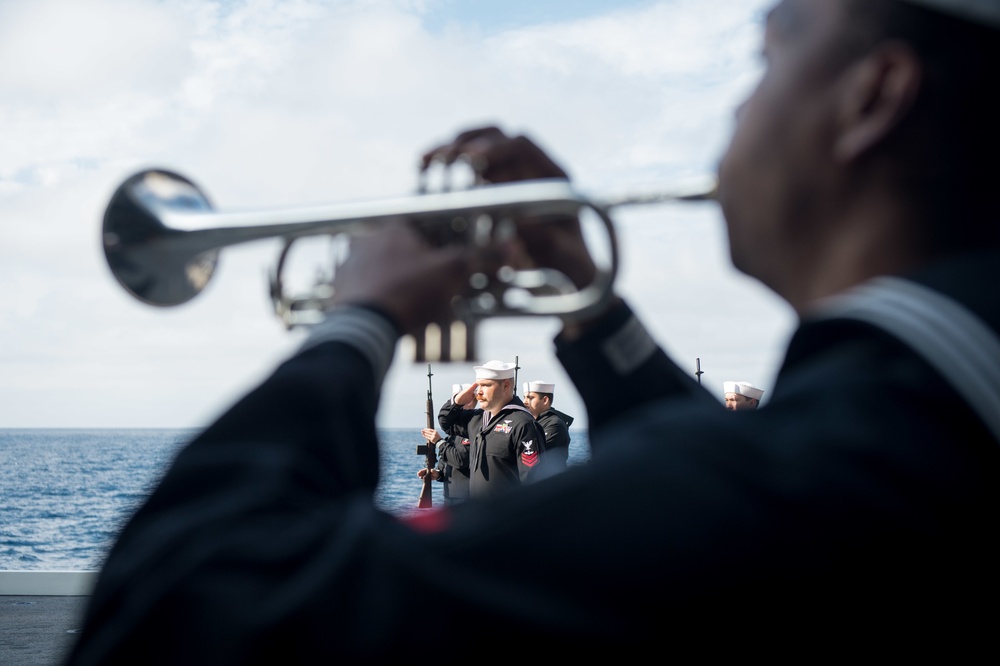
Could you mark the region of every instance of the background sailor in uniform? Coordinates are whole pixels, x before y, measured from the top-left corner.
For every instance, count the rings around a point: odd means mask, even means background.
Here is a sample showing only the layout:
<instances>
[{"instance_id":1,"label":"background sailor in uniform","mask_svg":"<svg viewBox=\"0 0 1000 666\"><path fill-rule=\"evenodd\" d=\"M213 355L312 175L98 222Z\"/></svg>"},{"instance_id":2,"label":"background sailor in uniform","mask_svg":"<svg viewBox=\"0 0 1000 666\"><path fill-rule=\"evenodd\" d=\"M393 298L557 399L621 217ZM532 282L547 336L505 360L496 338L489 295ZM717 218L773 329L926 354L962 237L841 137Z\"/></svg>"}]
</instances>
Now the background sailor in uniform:
<instances>
[{"instance_id":1,"label":"background sailor in uniform","mask_svg":"<svg viewBox=\"0 0 1000 666\"><path fill-rule=\"evenodd\" d=\"M455 396L457 403L439 413L439 423L447 430L457 423L465 425L471 441L470 480L470 497L477 498L492 496L526 482L539 474L535 472L545 455L545 435L532 415L514 393L515 364L494 360L474 367L476 382L470 389ZM472 411L465 410L463 402L470 400L474 396L479 409Z\"/></svg>"},{"instance_id":2,"label":"background sailor in uniform","mask_svg":"<svg viewBox=\"0 0 1000 666\"><path fill-rule=\"evenodd\" d=\"M764 392L763 390L752 386L749 382L742 382L728 381L724 383L724 397L726 409L734 411L746 411L755 410L759 405L760 400Z\"/></svg>"},{"instance_id":3,"label":"background sailor in uniform","mask_svg":"<svg viewBox=\"0 0 1000 666\"><path fill-rule=\"evenodd\" d=\"M544 431L546 448L546 469L555 469L557 464L565 469L568 460L570 440L568 428L573 422L574 418L551 407L554 397L554 383L537 380L524 383L523 388L524 397L522 401L535 418Z\"/></svg>"},{"instance_id":4,"label":"background sailor in uniform","mask_svg":"<svg viewBox=\"0 0 1000 666\"><path fill-rule=\"evenodd\" d=\"M432 473L432 478L443 483L445 503L457 503L469 498L470 473L469 463L470 459L468 434L464 424L457 422L448 429L446 437L442 437L435 428L423 428L421 434L429 443L437 445L437 463L434 469L429 470L425 467L418 470L417 476L422 479L428 473ZM442 410L453 404L455 396L471 387L471 384L452 384L452 396L442 405ZM476 409L475 401L470 401L464 409Z\"/></svg>"}]
</instances>

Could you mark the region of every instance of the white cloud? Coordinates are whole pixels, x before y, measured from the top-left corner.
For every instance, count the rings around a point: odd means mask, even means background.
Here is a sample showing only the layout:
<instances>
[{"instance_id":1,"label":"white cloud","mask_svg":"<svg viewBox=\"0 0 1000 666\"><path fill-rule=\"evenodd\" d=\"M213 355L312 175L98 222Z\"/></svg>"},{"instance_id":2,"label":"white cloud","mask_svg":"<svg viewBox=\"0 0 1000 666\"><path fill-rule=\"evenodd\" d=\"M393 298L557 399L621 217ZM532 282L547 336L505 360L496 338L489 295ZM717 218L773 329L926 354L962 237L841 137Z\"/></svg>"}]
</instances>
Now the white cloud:
<instances>
[{"instance_id":1,"label":"white cloud","mask_svg":"<svg viewBox=\"0 0 1000 666\"><path fill-rule=\"evenodd\" d=\"M190 38L183 15L175 5L144 0L88 0L84 3L63 0L35 0L29 3L0 3L0 84L6 91L35 101L59 104L66 99L82 100L105 97L136 89L154 91L162 87L175 85L190 56L187 43Z\"/></svg>"}]
</instances>

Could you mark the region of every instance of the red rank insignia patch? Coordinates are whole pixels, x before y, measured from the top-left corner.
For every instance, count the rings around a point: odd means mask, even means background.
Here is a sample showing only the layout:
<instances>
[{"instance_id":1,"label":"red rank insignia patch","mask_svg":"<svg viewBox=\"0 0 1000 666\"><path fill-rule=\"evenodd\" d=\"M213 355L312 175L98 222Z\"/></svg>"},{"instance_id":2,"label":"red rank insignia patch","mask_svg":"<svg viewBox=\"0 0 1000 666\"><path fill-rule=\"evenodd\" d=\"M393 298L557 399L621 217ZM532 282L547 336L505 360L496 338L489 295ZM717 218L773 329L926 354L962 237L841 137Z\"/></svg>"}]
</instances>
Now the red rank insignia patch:
<instances>
[{"instance_id":1,"label":"red rank insignia patch","mask_svg":"<svg viewBox=\"0 0 1000 666\"><path fill-rule=\"evenodd\" d=\"M462 445L468 446L470 445L470 441L468 438L464 438L461 442Z\"/></svg>"},{"instance_id":2,"label":"red rank insignia patch","mask_svg":"<svg viewBox=\"0 0 1000 666\"><path fill-rule=\"evenodd\" d=\"M536 465L538 461L538 452L533 449L533 440L529 440L522 442L524 449L521 454L521 463L528 467L532 467Z\"/></svg>"}]
</instances>

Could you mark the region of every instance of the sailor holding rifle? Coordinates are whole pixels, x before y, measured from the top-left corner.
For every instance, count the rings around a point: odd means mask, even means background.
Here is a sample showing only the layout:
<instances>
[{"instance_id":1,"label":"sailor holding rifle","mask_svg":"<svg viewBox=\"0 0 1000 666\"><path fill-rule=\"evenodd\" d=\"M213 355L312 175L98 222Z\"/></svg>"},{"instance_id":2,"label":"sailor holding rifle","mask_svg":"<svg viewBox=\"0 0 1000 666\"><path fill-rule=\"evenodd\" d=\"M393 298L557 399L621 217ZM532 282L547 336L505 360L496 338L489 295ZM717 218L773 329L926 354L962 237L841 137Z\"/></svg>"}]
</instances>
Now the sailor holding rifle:
<instances>
[{"instance_id":1,"label":"sailor holding rifle","mask_svg":"<svg viewBox=\"0 0 1000 666\"><path fill-rule=\"evenodd\" d=\"M490 652L589 655L621 660L669 653L736 656L927 659L938 650L957 662L994 653L1000 499L1000 299L994 286L1000 259L1000 199L995 193L1000 124L989 96L1000 60L1000 3L996 0L780 0L767 15L762 79L737 112L733 138L720 164L719 195L734 265L783 297L801 318L767 402L749 418L735 418L667 356L623 299L564 322L555 349L588 409L592 463L504 494L503 499L468 502L403 521L375 509L374 494L379 475L374 412L399 335L448 318L451 299L485 258L455 247L429 248L405 226L358 238L337 278L337 305L300 351L180 453L154 493L123 530L101 573L71 664L144 663L317 663L408 658L427 641L427 599L464 623L453 644L464 663ZM487 128L468 132L427 154L427 159L468 159L489 183L566 174L530 140ZM596 270L574 219L521 228L522 259L560 270L578 285L589 284ZM446 568L467 585L442 590L439 575ZM629 493L609 491L608 479L629 479Z\"/></svg>"},{"instance_id":2,"label":"sailor holding rifle","mask_svg":"<svg viewBox=\"0 0 1000 666\"><path fill-rule=\"evenodd\" d=\"M444 483L444 496L446 504L458 503L470 497L470 442L466 427L457 421L445 430L449 433L443 438L435 428L426 428L421 431L422 436L429 442L436 445L438 459L436 467L430 471L425 468L418 469L418 477L422 479L429 472L434 480ZM452 384L452 395L441 408L442 411L454 404L455 396L471 388L472 384ZM463 407L469 410L478 408L476 403L471 400Z\"/></svg>"}]
</instances>

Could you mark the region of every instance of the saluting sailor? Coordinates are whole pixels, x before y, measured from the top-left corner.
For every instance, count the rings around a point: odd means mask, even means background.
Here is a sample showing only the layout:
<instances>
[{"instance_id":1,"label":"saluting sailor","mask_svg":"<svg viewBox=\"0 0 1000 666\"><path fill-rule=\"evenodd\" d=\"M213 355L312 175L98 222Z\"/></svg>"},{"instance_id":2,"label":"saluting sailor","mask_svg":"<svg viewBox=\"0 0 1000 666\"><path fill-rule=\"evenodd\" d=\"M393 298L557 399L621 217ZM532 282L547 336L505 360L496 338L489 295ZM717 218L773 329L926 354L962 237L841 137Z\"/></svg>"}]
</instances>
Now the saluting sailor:
<instances>
[{"instance_id":1,"label":"saluting sailor","mask_svg":"<svg viewBox=\"0 0 1000 666\"><path fill-rule=\"evenodd\" d=\"M490 497L526 482L535 474L545 453L545 440L544 433L531 414L514 394L515 364L494 360L474 367L476 382L456 396L450 405L443 407L439 413L439 424L448 432L457 424L465 424L470 438L470 498ZM463 408L473 400L477 401L478 409L470 411Z\"/></svg>"},{"instance_id":2,"label":"saluting sailor","mask_svg":"<svg viewBox=\"0 0 1000 666\"><path fill-rule=\"evenodd\" d=\"M554 383L539 380L523 383L524 403L526 408L530 411L544 431L547 457L546 466L550 468L557 463L563 468L567 465L570 440L568 428L573 422L574 418L552 407L554 396Z\"/></svg>"},{"instance_id":3,"label":"saluting sailor","mask_svg":"<svg viewBox=\"0 0 1000 666\"><path fill-rule=\"evenodd\" d=\"M738 382L732 381L724 382L724 397L726 409L734 411L751 411L757 409L761 398L764 392L763 390L752 386L749 382L742 381Z\"/></svg>"}]
</instances>

